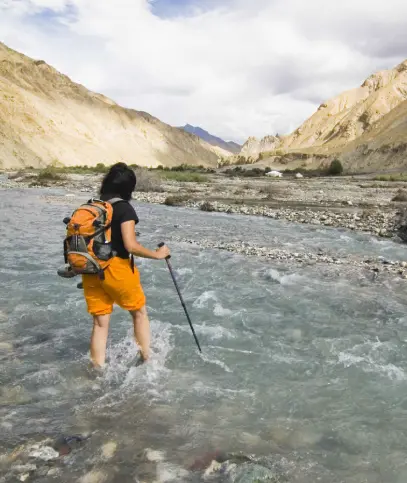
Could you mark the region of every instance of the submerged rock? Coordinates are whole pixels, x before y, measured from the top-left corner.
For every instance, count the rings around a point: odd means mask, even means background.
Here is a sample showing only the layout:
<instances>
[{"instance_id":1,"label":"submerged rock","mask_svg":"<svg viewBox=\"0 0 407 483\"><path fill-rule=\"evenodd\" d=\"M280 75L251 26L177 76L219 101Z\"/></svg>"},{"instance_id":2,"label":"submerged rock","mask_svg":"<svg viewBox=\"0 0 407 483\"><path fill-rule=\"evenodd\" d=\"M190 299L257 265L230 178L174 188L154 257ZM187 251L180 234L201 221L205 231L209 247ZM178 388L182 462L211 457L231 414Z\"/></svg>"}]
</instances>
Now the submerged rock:
<instances>
[{"instance_id":1,"label":"submerged rock","mask_svg":"<svg viewBox=\"0 0 407 483\"><path fill-rule=\"evenodd\" d=\"M282 473L268 467L259 460L257 460L253 457L242 455L241 454L237 455L230 454L226 460L222 462L220 462L215 459L210 462L204 472L203 475L204 480L210 480L217 475L222 475L222 481L233 483L257 483L261 482L276 483L280 483L287 480Z\"/></svg>"},{"instance_id":2,"label":"submerged rock","mask_svg":"<svg viewBox=\"0 0 407 483\"><path fill-rule=\"evenodd\" d=\"M79 479L79 483L104 483L107 479L107 474L99 470L92 470L86 474Z\"/></svg>"},{"instance_id":3,"label":"submerged rock","mask_svg":"<svg viewBox=\"0 0 407 483\"><path fill-rule=\"evenodd\" d=\"M403 242L407 242L407 209L404 209L397 213L395 224L396 226L396 232L399 237Z\"/></svg>"},{"instance_id":4,"label":"submerged rock","mask_svg":"<svg viewBox=\"0 0 407 483\"><path fill-rule=\"evenodd\" d=\"M199 246L206 249L218 249L249 256L261 257L279 262L293 262L304 265L322 264L333 265L340 265L349 269L366 270L377 272L386 264L387 272L403 278L404 272L400 272L400 261L387 261L382 257L366 259L357 255L350 255L341 257L329 256L322 251L301 253L293 252L283 248L279 248L259 246L242 242L236 243L218 242L203 238L199 240L195 240L187 238L172 236L171 240ZM280 277L275 277L266 274L265 277L277 283L281 283Z\"/></svg>"},{"instance_id":5,"label":"submerged rock","mask_svg":"<svg viewBox=\"0 0 407 483\"><path fill-rule=\"evenodd\" d=\"M206 454L203 456L195 460L193 464L189 467L190 471L201 471L208 468L213 462L219 463L223 463L228 459L228 455L224 452L220 451L215 451Z\"/></svg>"},{"instance_id":6,"label":"submerged rock","mask_svg":"<svg viewBox=\"0 0 407 483\"><path fill-rule=\"evenodd\" d=\"M165 456L164 452L147 448L145 451L145 456L148 461L153 462L161 462L165 460Z\"/></svg>"},{"instance_id":7,"label":"submerged rock","mask_svg":"<svg viewBox=\"0 0 407 483\"><path fill-rule=\"evenodd\" d=\"M73 451L81 447L90 437L90 435L75 435L71 436L62 436L56 440L52 448L59 453L59 456L64 456L69 454Z\"/></svg>"},{"instance_id":8,"label":"submerged rock","mask_svg":"<svg viewBox=\"0 0 407 483\"><path fill-rule=\"evenodd\" d=\"M117 448L117 444L114 440L104 444L101 449L103 460L108 460L112 458L116 452Z\"/></svg>"},{"instance_id":9,"label":"submerged rock","mask_svg":"<svg viewBox=\"0 0 407 483\"><path fill-rule=\"evenodd\" d=\"M30 394L26 391L24 387L19 385L15 386L3 386L0 390L0 406L12 405L19 404L25 404L31 401L32 398Z\"/></svg>"},{"instance_id":10,"label":"submerged rock","mask_svg":"<svg viewBox=\"0 0 407 483\"><path fill-rule=\"evenodd\" d=\"M0 352L10 352L14 349L13 344L6 342L0 342Z\"/></svg>"},{"instance_id":11,"label":"submerged rock","mask_svg":"<svg viewBox=\"0 0 407 483\"><path fill-rule=\"evenodd\" d=\"M32 458L39 459L45 461L50 461L55 459L59 457L59 453L49 446L43 446L40 444L36 444L31 447L28 455Z\"/></svg>"}]
</instances>

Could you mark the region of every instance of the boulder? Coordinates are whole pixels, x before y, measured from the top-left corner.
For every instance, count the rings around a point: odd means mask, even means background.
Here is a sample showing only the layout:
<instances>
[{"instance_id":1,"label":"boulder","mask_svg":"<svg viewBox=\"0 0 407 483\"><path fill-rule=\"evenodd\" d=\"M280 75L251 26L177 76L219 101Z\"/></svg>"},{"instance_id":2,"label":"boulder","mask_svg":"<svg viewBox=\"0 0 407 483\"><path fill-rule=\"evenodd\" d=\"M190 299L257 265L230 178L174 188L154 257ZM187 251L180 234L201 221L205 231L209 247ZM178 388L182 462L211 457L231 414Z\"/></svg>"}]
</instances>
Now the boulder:
<instances>
[{"instance_id":1,"label":"boulder","mask_svg":"<svg viewBox=\"0 0 407 483\"><path fill-rule=\"evenodd\" d=\"M403 242L407 242L407 209L403 209L397 214L396 223L396 230L397 234L399 237Z\"/></svg>"},{"instance_id":2,"label":"boulder","mask_svg":"<svg viewBox=\"0 0 407 483\"><path fill-rule=\"evenodd\" d=\"M278 178L282 178L282 176L283 176L281 172L277 171L271 171L266 173L266 176Z\"/></svg>"}]
</instances>

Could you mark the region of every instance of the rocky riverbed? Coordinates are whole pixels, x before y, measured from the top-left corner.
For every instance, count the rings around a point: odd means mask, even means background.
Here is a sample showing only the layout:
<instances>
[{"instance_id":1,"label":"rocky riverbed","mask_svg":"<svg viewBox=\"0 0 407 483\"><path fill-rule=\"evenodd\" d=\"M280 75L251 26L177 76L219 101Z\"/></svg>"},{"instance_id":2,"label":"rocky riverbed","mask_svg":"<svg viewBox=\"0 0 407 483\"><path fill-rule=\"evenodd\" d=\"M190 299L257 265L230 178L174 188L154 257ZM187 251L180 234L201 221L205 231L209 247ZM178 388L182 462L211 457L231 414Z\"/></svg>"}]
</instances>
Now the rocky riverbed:
<instances>
[{"instance_id":1,"label":"rocky riverbed","mask_svg":"<svg viewBox=\"0 0 407 483\"><path fill-rule=\"evenodd\" d=\"M396 203L392 201L395 195L404 183L387 183L344 178L336 179L276 180L228 178L224 176L213 176L203 183L186 183L164 180L152 183L149 190L144 186L133 195L136 201L177 206L184 206L209 211L269 217L275 219L283 219L293 222L331 227L338 227L390 238L398 234L399 228L399 211L404 208L404 203ZM63 187L71 193L97 193L102 175L94 174L69 174L65 180L37 183L35 175L28 173L3 174L0 180L0 188L33 187Z\"/></svg>"},{"instance_id":2,"label":"rocky riverbed","mask_svg":"<svg viewBox=\"0 0 407 483\"><path fill-rule=\"evenodd\" d=\"M337 179L319 179L277 181L258 179L248 181L243 179L212 176L207 183L185 183L161 180L158 191L136 191L133 197L136 201L174 206L181 206L211 212L257 216L325 227L342 228L397 240L400 229L399 214L404 205L391 201L400 188L398 183L393 184L377 182L371 180ZM346 264L376 272L391 272L407 279L406 261L400 260L342 259L322 253L293 253L274 247L247 246L243 244L229 243L215 243L203 240L181 240L190 243L195 243L204 248L222 249L238 253L263 257L274 260L287 260L302 263ZM52 203L69 198L74 202L78 198L97 193L102 175L94 174L71 174L65 180L52 182L50 187L60 187L67 191L64 197L46 195L46 200ZM10 176L4 175L0 179L0 188L37 187L35 175L15 174ZM158 185L153 183L152 189Z\"/></svg>"},{"instance_id":3,"label":"rocky riverbed","mask_svg":"<svg viewBox=\"0 0 407 483\"><path fill-rule=\"evenodd\" d=\"M407 262L403 260L390 260L383 257L364 257L350 256L344 257L338 256L334 256L322 250L314 252L294 252L284 249L273 247L261 246L250 243L240 242L227 243L225 242L216 242L206 239L195 240L190 238L171 237L172 240L186 243L198 246L205 249L218 249L241 254L247 256L251 256L260 257L278 262L289 262L304 265L326 264L328 265L346 267L347 271L370 271L375 279L381 273L385 273L400 276L404 279L407 279Z\"/></svg>"}]
</instances>

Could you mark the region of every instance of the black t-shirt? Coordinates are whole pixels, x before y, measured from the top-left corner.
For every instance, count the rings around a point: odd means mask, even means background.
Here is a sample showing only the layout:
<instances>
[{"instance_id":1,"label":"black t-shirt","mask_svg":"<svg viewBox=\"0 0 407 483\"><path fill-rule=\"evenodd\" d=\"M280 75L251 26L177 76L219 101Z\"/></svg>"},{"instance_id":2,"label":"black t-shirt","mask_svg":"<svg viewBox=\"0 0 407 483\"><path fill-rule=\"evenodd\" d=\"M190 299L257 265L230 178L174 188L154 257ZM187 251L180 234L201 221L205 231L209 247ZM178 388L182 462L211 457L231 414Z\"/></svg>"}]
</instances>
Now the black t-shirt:
<instances>
[{"instance_id":1,"label":"black t-shirt","mask_svg":"<svg viewBox=\"0 0 407 483\"><path fill-rule=\"evenodd\" d=\"M125 249L121 231L121 224L128 221L134 220L136 225L139 221L139 219L133 206L128 201L121 201L113 204L113 211L111 231L112 243L112 249L117 252L117 256L126 260L129 256L129 252ZM104 201L108 201L113 198L117 198L117 196L108 195L102 195L101 199Z\"/></svg>"}]
</instances>

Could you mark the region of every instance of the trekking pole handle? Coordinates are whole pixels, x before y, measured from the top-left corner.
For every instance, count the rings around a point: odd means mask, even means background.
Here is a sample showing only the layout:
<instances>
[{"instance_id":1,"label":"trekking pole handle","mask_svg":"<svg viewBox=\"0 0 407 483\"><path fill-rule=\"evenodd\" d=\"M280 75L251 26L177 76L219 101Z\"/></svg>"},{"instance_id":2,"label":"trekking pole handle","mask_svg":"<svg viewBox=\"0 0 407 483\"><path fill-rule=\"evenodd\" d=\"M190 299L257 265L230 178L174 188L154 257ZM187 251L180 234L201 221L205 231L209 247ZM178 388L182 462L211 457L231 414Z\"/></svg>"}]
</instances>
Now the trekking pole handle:
<instances>
[{"instance_id":1,"label":"trekking pole handle","mask_svg":"<svg viewBox=\"0 0 407 483\"><path fill-rule=\"evenodd\" d=\"M165 244L166 243L162 242L158 244L158 248L160 248L164 246ZM166 260L168 260L172 257L171 256L170 254L167 258L166 256Z\"/></svg>"}]
</instances>

